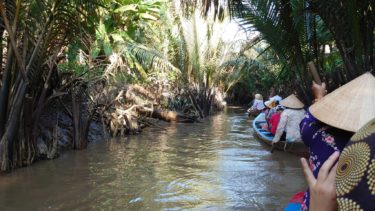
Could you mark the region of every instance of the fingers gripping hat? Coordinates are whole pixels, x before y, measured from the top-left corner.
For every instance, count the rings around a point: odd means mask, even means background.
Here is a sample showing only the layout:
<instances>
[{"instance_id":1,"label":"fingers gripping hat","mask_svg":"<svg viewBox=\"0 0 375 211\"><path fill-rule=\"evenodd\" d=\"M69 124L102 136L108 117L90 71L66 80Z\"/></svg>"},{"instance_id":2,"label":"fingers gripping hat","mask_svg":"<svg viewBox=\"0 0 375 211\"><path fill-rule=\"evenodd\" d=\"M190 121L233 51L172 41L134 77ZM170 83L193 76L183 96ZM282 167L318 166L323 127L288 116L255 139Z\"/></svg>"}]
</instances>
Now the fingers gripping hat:
<instances>
[{"instance_id":1,"label":"fingers gripping hat","mask_svg":"<svg viewBox=\"0 0 375 211\"><path fill-rule=\"evenodd\" d=\"M293 94L289 96L280 102L280 106L281 105L288 108L297 109L302 109L304 106L304 104Z\"/></svg>"},{"instance_id":2,"label":"fingers gripping hat","mask_svg":"<svg viewBox=\"0 0 375 211\"><path fill-rule=\"evenodd\" d=\"M359 130L351 139L351 140L344 149L339 159L336 174L336 187L338 207L340 211L353 210L375 210L375 119L373 119Z\"/></svg>"},{"instance_id":3,"label":"fingers gripping hat","mask_svg":"<svg viewBox=\"0 0 375 211\"><path fill-rule=\"evenodd\" d=\"M375 117L375 77L370 73L365 73L327 95L309 108L310 112L319 120L327 124L335 127L341 129L353 132L355 132L370 120Z\"/></svg>"}]
</instances>

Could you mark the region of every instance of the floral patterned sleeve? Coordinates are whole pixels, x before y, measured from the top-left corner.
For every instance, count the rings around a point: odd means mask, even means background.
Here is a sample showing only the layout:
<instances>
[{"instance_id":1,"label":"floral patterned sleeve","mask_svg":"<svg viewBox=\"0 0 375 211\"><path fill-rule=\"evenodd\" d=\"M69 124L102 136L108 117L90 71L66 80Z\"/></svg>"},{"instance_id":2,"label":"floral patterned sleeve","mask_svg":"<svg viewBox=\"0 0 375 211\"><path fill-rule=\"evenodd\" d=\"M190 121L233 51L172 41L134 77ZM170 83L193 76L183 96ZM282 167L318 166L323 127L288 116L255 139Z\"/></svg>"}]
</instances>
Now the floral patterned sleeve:
<instances>
[{"instance_id":1,"label":"floral patterned sleeve","mask_svg":"<svg viewBox=\"0 0 375 211\"><path fill-rule=\"evenodd\" d=\"M318 120L311 114L309 110L308 109L303 120L301 121L300 125L300 129L301 137L305 145L310 146L312 139L313 141L314 134L315 134L319 131L319 127L317 124Z\"/></svg>"},{"instance_id":2,"label":"floral patterned sleeve","mask_svg":"<svg viewBox=\"0 0 375 211\"><path fill-rule=\"evenodd\" d=\"M309 162L309 166L312 171L315 178L317 178L320 169L323 163L328 159L330 155L336 151L342 151L346 144L349 140L352 135L352 133L334 128L332 128L316 119L308 110L300 124L300 130L302 139L305 144L309 147L310 151ZM310 199L309 191L305 191L304 200L301 211L307 211L309 206L309 197Z\"/></svg>"},{"instance_id":3,"label":"floral patterned sleeve","mask_svg":"<svg viewBox=\"0 0 375 211\"><path fill-rule=\"evenodd\" d=\"M286 125L288 120L288 116L287 116L286 112L282 112L279 123L278 124L277 129L275 135L273 139L273 142L279 142L282 135L285 130Z\"/></svg>"}]
</instances>

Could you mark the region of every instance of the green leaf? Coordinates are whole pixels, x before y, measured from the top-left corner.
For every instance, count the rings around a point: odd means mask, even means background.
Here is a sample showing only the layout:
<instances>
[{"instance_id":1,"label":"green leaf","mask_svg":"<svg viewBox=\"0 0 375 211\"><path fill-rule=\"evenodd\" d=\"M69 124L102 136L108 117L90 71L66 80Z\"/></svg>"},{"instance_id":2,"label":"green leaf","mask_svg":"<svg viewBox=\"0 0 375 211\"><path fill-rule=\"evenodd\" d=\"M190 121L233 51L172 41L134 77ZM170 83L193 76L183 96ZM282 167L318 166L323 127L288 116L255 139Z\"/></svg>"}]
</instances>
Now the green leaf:
<instances>
[{"instance_id":1,"label":"green leaf","mask_svg":"<svg viewBox=\"0 0 375 211\"><path fill-rule=\"evenodd\" d=\"M137 12L138 10L138 5L136 4L129 4L131 5L126 5L118 8L118 9L115 10L115 13L120 13L130 11Z\"/></svg>"},{"instance_id":2,"label":"green leaf","mask_svg":"<svg viewBox=\"0 0 375 211\"><path fill-rule=\"evenodd\" d=\"M101 49L98 47L96 47L91 50L91 55L93 58L94 60L99 54Z\"/></svg>"},{"instance_id":3,"label":"green leaf","mask_svg":"<svg viewBox=\"0 0 375 211\"><path fill-rule=\"evenodd\" d=\"M160 13L160 9L158 8L147 8L147 10L158 14Z\"/></svg>"},{"instance_id":4,"label":"green leaf","mask_svg":"<svg viewBox=\"0 0 375 211\"><path fill-rule=\"evenodd\" d=\"M96 33L96 37L100 39L103 39L106 35L107 34L105 26L103 23L104 22L100 22L97 28Z\"/></svg>"},{"instance_id":5,"label":"green leaf","mask_svg":"<svg viewBox=\"0 0 375 211\"><path fill-rule=\"evenodd\" d=\"M123 35L119 34L111 34L112 39L113 37L114 42L124 42L124 38Z\"/></svg>"},{"instance_id":6,"label":"green leaf","mask_svg":"<svg viewBox=\"0 0 375 211\"><path fill-rule=\"evenodd\" d=\"M140 17L144 19L154 20L154 21L158 20L158 17L156 17L150 14L146 13L142 13L141 15L140 13Z\"/></svg>"},{"instance_id":7,"label":"green leaf","mask_svg":"<svg viewBox=\"0 0 375 211\"><path fill-rule=\"evenodd\" d=\"M108 56L112 54L112 48L110 43L105 42L103 45L103 48L106 56Z\"/></svg>"}]
</instances>

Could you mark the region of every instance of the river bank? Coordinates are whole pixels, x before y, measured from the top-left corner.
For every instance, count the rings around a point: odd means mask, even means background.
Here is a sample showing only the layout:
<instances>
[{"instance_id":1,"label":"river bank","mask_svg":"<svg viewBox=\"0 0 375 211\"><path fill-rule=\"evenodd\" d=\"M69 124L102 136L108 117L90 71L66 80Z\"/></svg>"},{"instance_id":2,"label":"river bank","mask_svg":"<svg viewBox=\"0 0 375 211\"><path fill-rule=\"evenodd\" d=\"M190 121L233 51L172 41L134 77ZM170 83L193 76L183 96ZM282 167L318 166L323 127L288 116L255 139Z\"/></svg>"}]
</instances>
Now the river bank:
<instances>
[{"instance_id":1,"label":"river bank","mask_svg":"<svg viewBox=\"0 0 375 211\"><path fill-rule=\"evenodd\" d=\"M32 115L36 122L32 124L30 119L21 129L20 134L26 133L26 137L21 136L22 144L16 144L16 149L10 148L8 154L12 159L4 163L9 163L7 171L21 167L28 166L38 161L58 158L64 152L72 149L77 150L84 150L92 142L112 137L121 137L140 134L144 128L152 126L161 129L160 122L196 123L205 118L199 105L192 102L199 102L200 97L192 97L186 92L179 92L166 94L168 87L132 85L110 85L100 80L90 85L82 79L69 75L67 80L63 79L59 80L59 91L53 91L42 106L38 108L38 112ZM212 100L208 115L223 110L225 106L222 95L218 91L211 96Z\"/></svg>"}]
</instances>

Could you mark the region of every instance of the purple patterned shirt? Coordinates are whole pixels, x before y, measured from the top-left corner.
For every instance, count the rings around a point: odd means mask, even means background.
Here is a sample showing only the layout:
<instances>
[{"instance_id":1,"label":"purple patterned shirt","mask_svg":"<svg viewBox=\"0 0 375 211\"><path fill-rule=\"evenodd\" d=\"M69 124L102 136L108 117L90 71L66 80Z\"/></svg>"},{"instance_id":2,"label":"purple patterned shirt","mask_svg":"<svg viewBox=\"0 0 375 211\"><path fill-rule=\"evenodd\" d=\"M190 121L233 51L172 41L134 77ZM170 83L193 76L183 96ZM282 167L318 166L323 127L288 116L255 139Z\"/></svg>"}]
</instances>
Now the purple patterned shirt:
<instances>
[{"instance_id":1,"label":"purple patterned shirt","mask_svg":"<svg viewBox=\"0 0 375 211\"><path fill-rule=\"evenodd\" d=\"M323 123L318 120L308 111L307 111L304 119L300 122L301 137L303 141L310 149L309 165L316 179L320 169L322 165L329 157L335 151L339 151L341 152L353 134L353 133L335 128L327 125ZM309 204L309 191L307 190L304 196L304 202L302 206L301 210L308 210Z\"/></svg>"}]
</instances>

